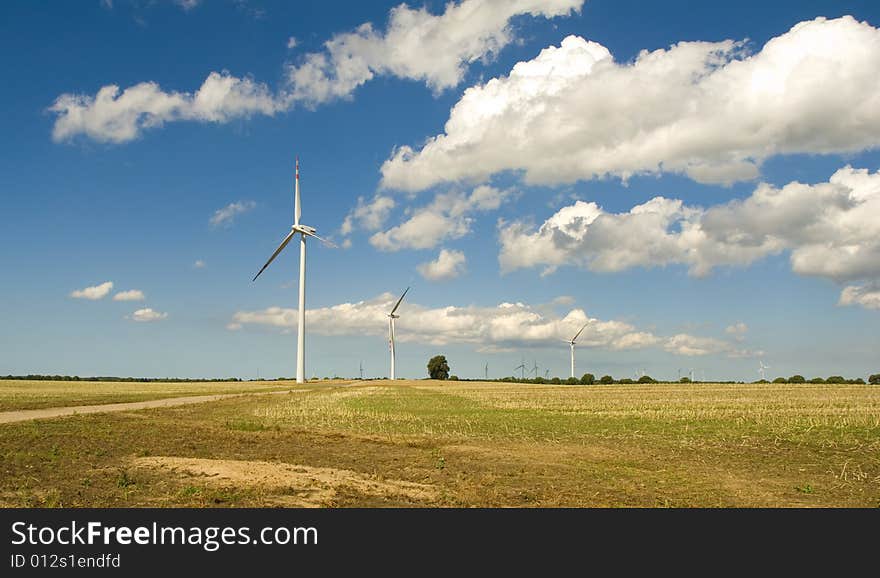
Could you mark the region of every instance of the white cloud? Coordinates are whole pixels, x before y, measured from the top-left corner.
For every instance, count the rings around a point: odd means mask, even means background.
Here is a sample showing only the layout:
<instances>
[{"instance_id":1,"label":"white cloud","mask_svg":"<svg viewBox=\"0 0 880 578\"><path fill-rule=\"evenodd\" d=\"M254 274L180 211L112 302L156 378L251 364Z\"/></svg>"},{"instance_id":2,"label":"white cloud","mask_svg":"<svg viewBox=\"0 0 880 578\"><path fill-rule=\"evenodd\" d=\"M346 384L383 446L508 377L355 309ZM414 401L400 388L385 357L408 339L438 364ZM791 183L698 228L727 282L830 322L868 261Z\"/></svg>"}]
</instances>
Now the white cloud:
<instances>
[{"instance_id":1,"label":"white cloud","mask_svg":"<svg viewBox=\"0 0 880 578\"><path fill-rule=\"evenodd\" d=\"M388 216L396 204L393 198L381 195L375 195L371 201L365 202L363 197L359 197L357 206L347 215L340 229L341 235L348 235L354 230L355 224L367 230L374 231L382 227Z\"/></svg>"},{"instance_id":2,"label":"white cloud","mask_svg":"<svg viewBox=\"0 0 880 578\"><path fill-rule=\"evenodd\" d=\"M416 268L422 276L427 279L433 281L449 280L460 276L465 270L466 259L464 253L460 251L442 249L435 260L419 264Z\"/></svg>"},{"instance_id":3,"label":"white cloud","mask_svg":"<svg viewBox=\"0 0 880 578\"><path fill-rule=\"evenodd\" d=\"M300 64L290 66L288 72L293 100L316 104L350 96L357 88L378 75L385 75L424 82L436 92L456 86L462 80L468 65L496 54L514 39L510 23L511 18L521 15L550 18L567 15L581 7L584 0L464 0L447 3L443 14L433 15L424 7L417 9L401 4L391 9L385 31L377 31L371 23L364 23L351 32L336 35L324 44L324 51L306 55Z\"/></svg>"},{"instance_id":4,"label":"white cloud","mask_svg":"<svg viewBox=\"0 0 880 578\"><path fill-rule=\"evenodd\" d=\"M183 10L188 12L198 6L201 2L201 0L174 0L176 4L182 8Z\"/></svg>"},{"instance_id":5,"label":"white cloud","mask_svg":"<svg viewBox=\"0 0 880 578\"><path fill-rule=\"evenodd\" d=\"M210 224L214 226L227 225L231 224L238 215L245 213L253 209L257 204L252 201L236 201L220 209L216 210L210 219Z\"/></svg>"},{"instance_id":6,"label":"white cloud","mask_svg":"<svg viewBox=\"0 0 880 578\"><path fill-rule=\"evenodd\" d=\"M287 108L286 103L273 96L265 85L223 73L211 72L196 93L164 92L156 82L142 82L121 91L117 85L108 85L101 88L94 97L78 94L65 93L58 97L49 110L57 115L52 136L56 142L70 140L80 134L100 142L122 143L138 138L143 130L161 126L167 122L183 120L224 123L236 118L248 117L254 114L272 115Z\"/></svg>"},{"instance_id":7,"label":"white cloud","mask_svg":"<svg viewBox=\"0 0 880 578\"><path fill-rule=\"evenodd\" d=\"M141 301L145 299L144 293L140 290L129 290L125 291L117 292L113 297L113 301Z\"/></svg>"},{"instance_id":8,"label":"white cloud","mask_svg":"<svg viewBox=\"0 0 880 578\"><path fill-rule=\"evenodd\" d=\"M294 37L292 36L288 38L286 45L288 49L292 49L296 47L298 44L298 40Z\"/></svg>"},{"instance_id":9,"label":"white cloud","mask_svg":"<svg viewBox=\"0 0 880 578\"><path fill-rule=\"evenodd\" d=\"M396 338L403 342L416 342L444 345L450 343L472 344L482 351L498 351L517 346L556 347L560 340L567 339L586 324L578 340L579 347L621 350L660 347L674 354L695 355L718 353L730 355L744 353L730 344L725 347L720 339L702 342L700 338L684 335L666 338L640 330L628 323L614 320L606 321L590 317L581 309L572 309L563 316L553 313L550 308L519 303L502 303L494 307L452 306L430 308L408 301L398 311L401 316L396 325ZM387 329L387 314L399 297L385 292L374 299L308 310L307 317L312 331L321 335L362 335L385 336ZM262 310L236 312L230 322L234 327L251 325L266 326L288 331L296 328L298 310L278 307L270 307Z\"/></svg>"},{"instance_id":10,"label":"white cloud","mask_svg":"<svg viewBox=\"0 0 880 578\"><path fill-rule=\"evenodd\" d=\"M193 263L193 267L197 269L201 269L206 267L207 266L205 261L200 259L198 259Z\"/></svg>"},{"instance_id":11,"label":"white cloud","mask_svg":"<svg viewBox=\"0 0 880 578\"><path fill-rule=\"evenodd\" d=\"M756 178L763 160L774 155L797 153L843 153L878 147L880 137L880 30L847 16L833 20L822 18L797 24L790 31L768 41L759 52L749 55L742 42L681 42L666 49L641 52L633 63L616 63L606 47L573 35L541 52L535 59L515 64L510 74L467 89L451 111L443 133L430 138L419 151L406 146L397 149L382 167L384 187L415 191L446 181L479 181L505 170L522 171L527 183L556 184L609 175L625 178L640 173L682 172L701 182L725 183Z\"/></svg>"},{"instance_id":12,"label":"white cloud","mask_svg":"<svg viewBox=\"0 0 880 578\"><path fill-rule=\"evenodd\" d=\"M458 192L441 193L436 195L432 203L414 211L406 221L388 230L375 233L370 238L370 244L383 251L397 251L403 249L427 249L434 248L445 240L461 238L470 232L473 218L469 216L472 212L495 210L510 196L511 192L483 185L473 190L470 195Z\"/></svg>"},{"instance_id":13,"label":"white cloud","mask_svg":"<svg viewBox=\"0 0 880 578\"><path fill-rule=\"evenodd\" d=\"M151 308L144 308L135 311L129 318L134 321L141 322L149 322L161 320L167 318L168 314L155 311Z\"/></svg>"},{"instance_id":14,"label":"white cloud","mask_svg":"<svg viewBox=\"0 0 880 578\"><path fill-rule=\"evenodd\" d=\"M81 135L100 142L123 143L139 137L144 130L162 126L165 122L188 121L223 123L257 114L273 116L302 102L312 106L332 99L349 97L356 88L379 74L422 81L435 90L449 88L459 83L468 65L496 53L514 39L509 19L521 15L549 18L566 15L579 8L585 0L464 0L459 3L450 2L442 15L432 15L425 8L413 9L402 3L391 10L386 31L378 33L370 23L361 24L355 31L337 35L325 43L323 52L306 54L299 65L287 65L285 84L273 93L265 84L233 76L226 72L211 72L196 93L163 91L156 82L142 82L122 90L115 84L102 86L95 95L63 93L48 110L56 114L52 135L55 142L67 141ZM178 4L188 10L196 6L199 0L178 0ZM287 47L296 42L291 36Z\"/></svg>"},{"instance_id":15,"label":"white cloud","mask_svg":"<svg viewBox=\"0 0 880 578\"><path fill-rule=\"evenodd\" d=\"M69 295L73 298L76 298L92 300L98 300L107 296L111 291L113 287L113 282L108 281L101 284L74 291Z\"/></svg>"},{"instance_id":16,"label":"white cloud","mask_svg":"<svg viewBox=\"0 0 880 578\"><path fill-rule=\"evenodd\" d=\"M762 353L740 349L729 342L709 337L701 337L685 334L677 334L667 339L664 344L664 349L672 353L683 356L701 356L715 354L724 354L730 357L753 357Z\"/></svg>"},{"instance_id":17,"label":"white cloud","mask_svg":"<svg viewBox=\"0 0 880 578\"><path fill-rule=\"evenodd\" d=\"M839 301L839 305L844 306L848 306L857 305L867 309L880 309L880 285L877 281L863 285L847 286L842 290Z\"/></svg>"},{"instance_id":18,"label":"white cloud","mask_svg":"<svg viewBox=\"0 0 880 578\"><path fill-rule=\"evenodd\" d=\"M743 341L745 339L745 335L748 331L748 326L743 322L738 322L725 328L725 333L732 336L735 340L739 341Z\"/></svg>"},{"instance_id":19,"label":"white cloud","mask_svg":"<svg viewBox=\"0 0 880 578\"><path fill-rule=\"evenodd\" d=\"M614 272L636 267L653 267L677 264L687 266L692 275L706 275L715 267L727 265L747 265L768 255L789 251L792 270L798 274L825 277L838 281L880 278L880 222L875 218L880 212L880 172L872 173L847 166L834 173L827 183L810 185L793 182L781 188L761 183L749 197L707 208L687 207L682 201L657 197L624 213L607 213L594 203L579 201L560 210L536 229L524 222L500 223L499 228L501 269L506 272L521 268L540 266L549 272L562 265L580 266L598 272Z\"/></svg>"}]
</instances>

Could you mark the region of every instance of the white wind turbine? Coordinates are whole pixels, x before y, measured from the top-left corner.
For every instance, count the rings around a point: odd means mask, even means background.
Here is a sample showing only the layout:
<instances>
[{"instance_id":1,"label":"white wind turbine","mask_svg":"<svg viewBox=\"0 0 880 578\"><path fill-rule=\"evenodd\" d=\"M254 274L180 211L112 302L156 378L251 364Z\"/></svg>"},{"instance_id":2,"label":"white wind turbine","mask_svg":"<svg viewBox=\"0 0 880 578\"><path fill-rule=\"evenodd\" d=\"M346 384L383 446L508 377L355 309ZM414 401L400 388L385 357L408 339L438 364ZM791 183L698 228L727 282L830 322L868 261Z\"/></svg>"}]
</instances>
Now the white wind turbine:
<instances>
[{"instance_id":1,"label":"white wind turbine","mask_svg":"<svg viewBox=\"0 0 880 578\"><path fill-rule=\"evenodd\" d=\"M575 348L576 340L589 323L590 322L586 322L581 328L574 336L571 340L563 340L564 342L569 343L570 347L571 375L570 375L573 379L575 376Z\"/></svg>"},{"instance_id":2,"label":"white wind turbine","mask_svg":"<svg viewBox=\"0 0 880 578\"><path fill-rule=\"evenodd\" d=\"M758 372L761 376L761 380L762 380L766 381L765 372L765 370L770 368L770 366L766 366L763 362L763 360L759 360L759 367Z\"/></svg>"},{"instance_id":3,"label":"white wind turbine","mask_svg":"<svg viewBox=\"0 0 880 578\"><path fill-rule=\"evenodd\" d=\"M390 379L395 380L395 362L396 358L394 324L394 320L400 317L399 315L395 315L396 310L397 310L409 289L408 286L388 315L389 319L389 340L391 363Z\"/></svg>"},{"instance_id":4,"label":"white wind turbine","mask_svg":"<svg viewBox=\"0 0 880 578\"><path fill-rule=\"evenodd\" d=\"M305 273L306 251L306 237L311 236L330 246L335 246L328 241L317 236L315 228L300 224L301 210L300 194L299 163L296 158L294 222L290 231L275 251L252 280L255 281L260 275L286 246L296 234L300 234L300 259L299 282L298 327L297 356L297 368L296 379L297 383L305 383L305 373L304 350L305 344Z\"/></svg>"}]
</instances>

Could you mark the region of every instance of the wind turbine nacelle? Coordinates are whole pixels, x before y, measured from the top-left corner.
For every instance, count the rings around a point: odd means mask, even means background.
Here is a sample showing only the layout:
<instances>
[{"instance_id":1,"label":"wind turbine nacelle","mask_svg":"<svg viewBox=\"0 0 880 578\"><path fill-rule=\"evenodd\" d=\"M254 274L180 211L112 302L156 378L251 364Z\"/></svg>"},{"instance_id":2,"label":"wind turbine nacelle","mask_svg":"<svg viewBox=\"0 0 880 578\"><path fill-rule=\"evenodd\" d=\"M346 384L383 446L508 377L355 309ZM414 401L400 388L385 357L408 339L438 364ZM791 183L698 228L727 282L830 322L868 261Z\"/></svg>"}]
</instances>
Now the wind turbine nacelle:
<instances>
[{"instance_id":1,"label":"wind turbine nacelle","mask_svg":"<svg viewBox=\"0 0 880 578\"><path fill-rule=\"evenodd\" d=\"M295 231L307 235L312 236L316 234L316 229L312 227L303 225L295 225L291 228Z\"/></svg>"}]
</instances>

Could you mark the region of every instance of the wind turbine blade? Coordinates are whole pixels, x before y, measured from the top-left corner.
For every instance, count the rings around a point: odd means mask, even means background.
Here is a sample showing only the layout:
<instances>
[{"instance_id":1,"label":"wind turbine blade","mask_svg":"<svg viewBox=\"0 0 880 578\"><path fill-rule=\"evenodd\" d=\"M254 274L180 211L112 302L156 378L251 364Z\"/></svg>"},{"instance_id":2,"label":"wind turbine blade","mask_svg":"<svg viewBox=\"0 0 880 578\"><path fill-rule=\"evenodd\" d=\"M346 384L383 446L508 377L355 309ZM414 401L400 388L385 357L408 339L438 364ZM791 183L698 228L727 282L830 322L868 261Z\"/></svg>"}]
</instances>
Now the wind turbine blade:
<instances>
[{"instance_id":1,"label":"wind turbine blade","mask_svg":"<svg viewBox=\"0 0 880 578\"><path fill-rule=\"evenodd\" d=\"M409 289L409 287L408 286L397 302L391 312L392 316L394 314L404 298Z\"/></svg>"},{"instance_id":2,"label":"wind turbine blade","mask_svg":"<svg viewBox=\"0 0 880 578\"><path fill-rule=\"evenodd\" d=\"M307 235L315 238L321 242L326 246L330 247L331 248L338 248L338 246L334 243L317 235L312 233L312 234Z\"/></svg>"},{"instance_id":3,"label":"wind turbine blade","mask_svg":"<svg viewBox=\"0 0 880 578\"><path fill-rule=\"evenodd\" d=\"M299 224L301 216L301 203L300 194L299 177L300 179L299 170L299 162L297 156L296 161L295 184L295 199L294 218L294 222L297 226Z\"/></svg>"},{"instance_id":4,"label":"wind turbine blade","mask_svg":"<svg viewBox=\"0 0 880 578\"><path fill-rule=\"evenodd\" d=\"M575 335L572 339L571 341L574 342L579 336L589 323L590 322L588 322L583 325L583 326Z\"/></svg>"},{"instance_id":5,"label":"wind turbine blade","mask_svg":"<svg viewBox=\"0 0 880 578\"><path fill-rule=\"evenodd\" d=\"M256 280L260 275L269 265L286 246L297 232L292 230L285 238L269 259L255 276L252 281L252 282Z\"/></svg>"}]
</instances>

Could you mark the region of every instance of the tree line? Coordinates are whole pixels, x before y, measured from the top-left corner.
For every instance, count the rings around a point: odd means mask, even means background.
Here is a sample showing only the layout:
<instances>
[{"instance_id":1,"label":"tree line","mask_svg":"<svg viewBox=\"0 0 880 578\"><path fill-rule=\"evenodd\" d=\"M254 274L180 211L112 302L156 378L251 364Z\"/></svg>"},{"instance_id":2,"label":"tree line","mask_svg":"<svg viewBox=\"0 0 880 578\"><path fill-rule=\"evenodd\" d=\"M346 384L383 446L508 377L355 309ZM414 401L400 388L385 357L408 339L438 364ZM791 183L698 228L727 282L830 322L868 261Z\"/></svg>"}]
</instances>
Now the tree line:
<instances>
[{"instance_id":1,"label":"tree line","mask_svg":"<svg viewBox=\"0 0 880 578\"><path fill-rule=\"evenodd\" d=\"M100 382L108 381L117 382L238 382L243 381L239 378L158 378L136 377L96 376L81 377L77 376L29 374L27 375L12 375L0 376L0 379L13 380L47 381Z\"/></svg>"}]
</instances>

